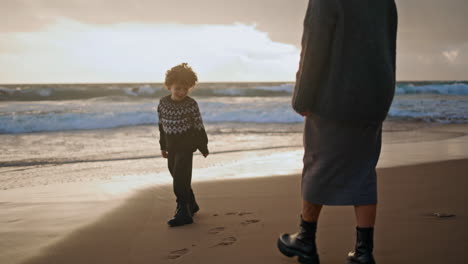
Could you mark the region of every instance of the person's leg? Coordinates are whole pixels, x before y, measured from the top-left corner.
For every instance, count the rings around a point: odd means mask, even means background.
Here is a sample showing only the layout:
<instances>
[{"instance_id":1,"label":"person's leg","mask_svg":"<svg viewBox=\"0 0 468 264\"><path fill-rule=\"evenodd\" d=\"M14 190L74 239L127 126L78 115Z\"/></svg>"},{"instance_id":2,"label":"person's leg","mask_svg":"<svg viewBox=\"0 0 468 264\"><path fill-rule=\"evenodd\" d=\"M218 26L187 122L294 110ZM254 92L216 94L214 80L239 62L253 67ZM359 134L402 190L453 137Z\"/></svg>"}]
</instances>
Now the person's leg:
<instances>
[{"instance_id":1,"label":"person's leg","mask_svg":"<svg viewBox=\"0 0 468 264\"><path fill-rule=\"evenodd\" d=\"M354 206L357 227L363 228L374 227L376 219L376 214L377 206L378 205L375 204L371 205L358 205Z\"/></svg>"},{"instance_id":2,"label":"person's leg","mask_svg":"<svg viewBox=\"0 0 468 264\"><path fill-rule=\"evenodd\" d=\"M197 203L192 189L189 191L191 192L191 196L190 207L192 215L193 215L199 211L200 209L198 204Z\"/></svg>"},{"instance_id":3,"label":"person's leg","mask_svg":"<svg viewBox=\"0 0 468 264\"><path fill-rule=\"evenodd\" d=\"M348 264L376 264L373 256L373 239L374 227L376 219L376 214L377 204L372 204L370 205L355 205L356 227L356 241L355 250L348 254Z\"/></svg>"},{"instance_id":4,"label":"person's leg","mask_svg":"<svg viewBox=\"0 0 468 264\"><path fill-rule=\"evenodd\" d=\"M178 205L179 201L179 200L177 196L177 190L175 178L175 173L174 169L175 165L175 153L173 152L168 152L168 159L167 157L168 168L172 178L173 178L173 191L176 197L176 201Z\"/></svg>"},{"instance_id":5,"label":"person's leg","mask_svg":"<svg viewBox=\"0 0 468 264\"><path fill-rule=\"evenodd\" d=\"M189 190L188 193L189 200L188 201L192 215L199 211L199 207L196 201L195 196L193 190L191 186L192 175L193 165L193 153L189 152L186 157L185 160L185 166L187 170L187 180L186 182Z\"/></svg>"},{"instance_id":6,"label":"person's leg","mask_svg":"<svg viewBox=\"0 0 468 264\"><path fill-rule=\"evenodd\" d=\"M369 158L372 169L370 172L369 176L372 181L369 181L368 190L371 190L370 193L374 193L374 198L369 199L369 204L365 205L354 205L356 221L356 243L354 251L348 253L348 264L374 264L375 260L373 256L373 250L374 244L373 240L375 221L376 223L377 199L377 183L376 185L377 176L375 168L379 159L381 148L382 124L380 124L376 133L374 145L375 145L375 152Z\"/></svg>"},{"instance_id":7,"label":"person's leg","mask_svg":"<svg viewBox=\"0 0 468 264\"><path fill-rule=\"evenodd\" d=\"M177 197L178 204L177 206L176 215L171 220L167 221L170 226L178 226L187 224L191 224L193 222L190 207L191 195L190 186L191 182L192 162L193 153L185 153L174 153L174 162L172 170L173 182L174 191Z\"/></svg>"},{"instance_id":8,"label":"person's leg","mask_svg":"<svg viewBox=\"0 0 468 264\"><path fill-rule=\"evenodd\" d=\"M318 222L319 217L322 207L322 205L314 204L303 200L302 216L302 220L303 220L307 222Z\"/></svg>"},{"instance_id":9,"label":"person's leg","mask_svg":"<svg viewBox=\"0 0 468 264\"><path fill-rule=\"evenodd\" d=\"M300 263L315 264L319 264L320 262L315 241L316 237L317 222L321 211L322 205L314 204L307 201L303 200L303 205L300 226L299 232L292 234L282 234L278 240L278 248L282 254L289 257L298 256L298 260Z\"/></svg>"},{"instance_id":10,"label":"person's leg","mask_svg":"<svg viewBox=\"0 0 468 264\"><path fill-rule=\"evenodd\" d=\"M191 199L191 187L192 169L192 165L193 153L188 153L183 152L175 154L175 158L173 170L174 190L176 194L177 198L180 203L190 203Z\"/></svg>"}]
</instances>

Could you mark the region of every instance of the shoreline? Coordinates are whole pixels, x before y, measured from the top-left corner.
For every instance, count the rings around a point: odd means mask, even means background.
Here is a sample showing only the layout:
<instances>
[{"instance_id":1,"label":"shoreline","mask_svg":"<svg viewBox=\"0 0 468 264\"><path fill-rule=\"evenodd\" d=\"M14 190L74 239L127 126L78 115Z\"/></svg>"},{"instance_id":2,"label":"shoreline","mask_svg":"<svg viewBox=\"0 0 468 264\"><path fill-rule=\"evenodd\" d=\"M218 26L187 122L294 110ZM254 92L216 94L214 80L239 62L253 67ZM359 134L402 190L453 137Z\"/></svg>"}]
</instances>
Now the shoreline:
<instances>
[{"instance_id":1,"label":"shoreline","mask_svg":"<svg viewBox=\"0 0 468 264\"><path fill-rule=\"evenodd\" d=\"M159 151L157 127L152 126L140 126L116 129L91 131L58 132L21 135L0 135L0 139L3 143L0 148L0 191L35 186L45 186L56 183L102 180L107 181L115 177L128 177L134 175L153 175L167 171L167 166ZM279 126L275 124L257 124L247 127L238 127L236 123L208 126L211 156L205 160L197 152L194 156L194 169L201 169L219 167L251 166L249 159L255 158L258 163L262 163L262 158L268 159L266 167L278 164L271 160L276 158L278 162L287 159L287 169L282 174L297 174L302 167L302 124L287 126ZM386 122L384 126L382 155L377 167L388 167L462 158L468 157L468 124L432 125L416 123L396 123Z\"/></svg>"},{"instance_id":2,"label":"shoreline","mask_svg":"<svg viewBox=\"0 0 468 264\"><path fill-rule=\"evenodd\" d=\"M0 166L22 166L21 162L33 161L28 163L41 162L54 162L61 153L49 153L49 150L60 150L67 151L70 156L86 156L90 159L89 154L97 149L92 148L94 144L104 141L107 152L99 150L103 153L115 154L124 150L138 153L145 152L146 156L138 155L118 156L123 159L134 159L142 156L142 158L159 157L158 133L156 125L139 125L89 130L51 131L11 134L0 134L0 141L4 141L0 148ZM383 128L383 144L390 144L408 142L431 141L447 139L468 135L468 123L454 124L447 124L404 121L385 121ZM289 135L288 142L294 137L293 145L282 145L278 147L293 147L302 148L303 123L292 123L288 124L270 123L209 123L207 127L207 134L216 141L223 135L237 135L241 136L250 135L269 136L275 135L282 136ZM39 149L48 148L44 153L40 153ZM260 148L244 148L248 150L260 150ZM215 148L220 148L220 142L216 142ZM240 125L248 127L245 129L239 128ZM263 147L271 147L267 142ZM226 148L221 148L220 152L226 151ZM118 148L119 143L126 145ZM65 163L69 163L66 159L62 159ZM243 151L244 149L238 149L237 151ZM90 150L88 153L82 150ZM83 163L88 159L82 159ZM147 151L152 149L157 151Z\"/></svg>"},{"instance_id":3,"label":"shoreline","mask_svg":"<svg viewBox=\"0 0 468 264\"><path fill-rule=\"evenodd\" d=\"M104 132L111 132L114 130L131 130L135 129L157 127L157 124L153 123L146 123L148 124L126 125L100 128L82 129L56 130L52 130L12 133L0 133L0 137L5 136L23 136L41 134L48 134L52 135L57 134L61 135L66 134L93 132L99 133ZM393 132L391 127L396 127L395 131L413 130L415 129L427 127L452 126L467 125L468 123L457 123L427 122L423 120L399 118L390 118L383 121L384 129L387 128L387 132ZM284 127L295 128L297 132L302 133L303 122L287 122L281 123L269 122L261 123L257 122L233 121L224 121L222 122L210 122L205 124L205 126L217 128L224 127L234 127L239 125L256 126L280 126Z\"/></svg>"}]
</instances>

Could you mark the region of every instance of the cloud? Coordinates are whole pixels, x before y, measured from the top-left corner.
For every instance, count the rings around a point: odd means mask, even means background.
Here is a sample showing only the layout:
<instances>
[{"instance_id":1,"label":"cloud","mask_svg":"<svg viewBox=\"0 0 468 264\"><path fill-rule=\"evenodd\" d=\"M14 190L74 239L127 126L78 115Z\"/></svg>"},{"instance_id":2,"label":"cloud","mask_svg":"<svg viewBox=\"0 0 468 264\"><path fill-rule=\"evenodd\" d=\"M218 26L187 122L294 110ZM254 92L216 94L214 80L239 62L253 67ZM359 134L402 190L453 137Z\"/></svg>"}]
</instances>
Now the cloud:
<instances>
[{"instance_id":1,"label":"cloud","mask_svg":"<svg viewBox=\"0 0 468 264\"><path fill-rule=\"evenodd\" d=\"M455 63L455 62L459 56L460 52L458 49L453 50L443 51L442 54L446 59L449 63Z\"/></svg>"},{"instance_id":2,"label":"cloud","mask_svg":"<svg viewBox=\"0 0 468 264\"><path fill-rule=\"evenodd\" d=\"M270 39L267 33L260 31L253 25L240 24L222 25L203 25L149 24L125 23L99 26L89 25L66 19L59 19L57 23L40 32L10 33L0 36L10 40L11 52L0 54L0 82L97 82L162 81L166 70L172 66L182 62L189 62L197 71L201 81L277 81L292 80L297 69L300 50L293 45L275 42Z\"/></svg>"},{"instance_id":3,"label":"cloud","mask_svg":"<svg viewBox=\"0 0 468 264\"><path fill-rule=\"evenodd\" d=\"M163 0L95 0L91 1L75 0L1 0L0 7L0 32L22 32L39 31L55 22L56 18L65 18L87 24L106 25L122 23L157 24L211 24L215 25L222 24L232 24L237 22L245 24L258 24L258 29L269 33L271 38L276 41L299 45L302 27L302 22L307 4L307 0L290 1L286 0L260 0L256 1L246 0L227 1L213 0L175 0L171 1Z\"/></svg>"},{"instance_id":4,"label":"cloud","mask_svg":"<svg viewBox=\"0 0 468 264\"><path fill-rule=\"evenodd\" d=\"M455 46L435 51L428 51L424 49L416 51L401 51L397 53L397 78L401 80L466 80L468 75L468 42Z\"/></svg>"},{"instance_id":5,"label":"cloud","mask_svg":"<svg viewBox=\"0 0 468 264\"><path fill-rule=\"evenodd\" d=\"M256 25L255 29L260 32L266 32L271 42L292 44L299 48L302 31L302 24L308 0L239 0L235 1L211 0L172 0L96 0L92 1L74 0L0 0L0 33L32 32L40 32L58 23L63 18L85 25L106 27L126 23L153 25L158 24L199 25L232 25L237 22L246 25ZM465 62L468 50L464 46L468 42L466 11L468 7L468 0L396 0L399 13L398 52L398 79L466 79L468 75L468 67ZM24 49L23 44L10 40L12 35L8 35L8 40L0 35L0 54L16 52ZM449 52L458 48L458 55Z\"/></svg>"}]
</instances>

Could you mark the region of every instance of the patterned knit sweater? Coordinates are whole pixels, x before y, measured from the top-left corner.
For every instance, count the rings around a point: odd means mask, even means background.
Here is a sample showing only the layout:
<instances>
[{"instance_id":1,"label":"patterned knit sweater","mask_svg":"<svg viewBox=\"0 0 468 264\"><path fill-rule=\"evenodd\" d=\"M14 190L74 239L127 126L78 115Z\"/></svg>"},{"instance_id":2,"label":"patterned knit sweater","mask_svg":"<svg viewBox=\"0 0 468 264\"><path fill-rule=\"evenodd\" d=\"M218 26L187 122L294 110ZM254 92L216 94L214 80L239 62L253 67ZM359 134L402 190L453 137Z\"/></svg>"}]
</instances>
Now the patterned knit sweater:
<instances>
[{"instance_id":1,"label":"patterned knit sweater","mask_svg":"<svg viewBox=\"0 0 468 264\"><path fill-rule=\"evenodd\" d=\"M160 99L158 110L160 138L160 144L161 150L180 152L185 151L195 152L198 148L203 154L208 154L208 140L207 136L197 102L189 96L180 101L176 101L172 100L170 94Z\"/></svg>"}]
</instances>

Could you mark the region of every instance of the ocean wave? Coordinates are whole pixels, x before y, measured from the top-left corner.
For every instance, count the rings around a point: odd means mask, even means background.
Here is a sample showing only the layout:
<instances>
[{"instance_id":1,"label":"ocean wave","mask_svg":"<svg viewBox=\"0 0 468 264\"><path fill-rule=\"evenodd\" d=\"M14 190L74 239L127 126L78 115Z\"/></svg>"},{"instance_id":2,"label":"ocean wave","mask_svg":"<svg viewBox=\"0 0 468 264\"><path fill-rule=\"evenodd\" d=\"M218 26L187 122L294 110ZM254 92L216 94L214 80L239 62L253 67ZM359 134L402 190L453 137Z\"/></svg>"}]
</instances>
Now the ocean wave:
<instances>
[{"instance_id":1,"label":"ocean wave","mask_svg":"<svg viewBox=\"0 0 468 264\"><path fill-rule=\"evenodd\" d=\"M56 101L65 100L76 100L96 98L107 98L111 102L113 98L120 97L126 97L130 99L157 99L169 93L162 84L49 84L47 85L9 85L0 87L0 101L37 101L52 100ZM192 96L215 97L221 97L225 96L234 97L254 97L289 96L293 88L293 84L283 83L204 83L200 83L191 92Z\"/></svg>"},{"instance_id":2,"label":"ocean wave","mask_svg":"<svg viewBox=\"0 0 468 264\"><path fill-rule=\"evenodd\" d=\"M5 105L0 104L0 133L25 133L47 131L58 131L98 129L145 124L155 124L157 121L155 110L155 104L151 102L141 103L117 102L113 103L90 100L88 101L75 101L57 102L51 101L32 103L18 102Z\"/></svg>"},{"instance_id":3,"label":"ocean wave","mask_svg":"<svg viewBox=\"0 0 468 264\"><path fill-rule=\"evenodd\" d=\"M154 124L155 122L154 113L117 113L113 114L105 113L101 114L95 113L80 114L72 113L57 114L49 113L48 114L38 115L19 115L8 117L0 116L1 125L0 126L0 133L6 133L11 134L36 132L53 131L87 130L110 128L125 126L148 124Z\"/></svg>"},{"instance_id":4,"label":"ocean wave","mask_svg":"<svg viewBox=\"0 0 468 264\"><path fill-rule=\"evenodd\" d=\"M120 94L110 97L96 97L84 100L44 101L33 101L23 102L19 101L5 102L0 102L0 133L24 133L46 131L56 131L97 129L148 124L156 125L157 119L156 109L158 100L154 99L140 99L134 100ZM231 97L226 96L216 97L202 97L195 97L198 102L205 123L228 123L232 122L245 123L296 123L303 122L303 118L291 109L290 96L264 97L255 96ZM449 123L468 123L468 97L464 96L442 95L419 95L412 96L396 96L389 113L390 118L413 120L422 120L426 122ZM4 94L12 91L3 89Z\"/></svg>"},{"instance_id":5,"label":"ocean wave","mask_svg":"<svg viewBox=\"0 0 468 264\"><path fill-rule=\"evenodd\" d=\"M157 99L169 93L162 84L55 84L53 85L4 85L0 87L0 101L37 101L52 100L56 101L65 100L75 100L97 98L105 98L109 101L119 97L126 97L132 100L145 99ZM191 92L192 96L209 97L278 97L280 96L290 97L294 87L294 83L200 83ZM396 95L419 94L428 94L464 96L468 96L468 82L402 82L397 84L396 89Z\"/></svg>"},{"instance_id":6,"label":"ocean wave","mask_svg":"<svg viewBox=\"0 0 468 264\"><path fill-rule=\"evenodd\" d=\"M156 125L158 120L156 110L157 105L154 101L140 102L106 102L96 100L55 102L51 101L32 104L23 102L0 105L0 133L23 133L48 131L85 130L149 124ZM263 123L293 123L302 122L303 118L290 108L289 99L285 98L277 98L266 100L255 98L235 100L224 100L223 102L198 100L205 124L206 123L238 122Z\"/></svg>"},{"instance_id":7,"label":"ocean wave","mask_svg":"<svg viewBox=\"0 0 468 264\"><path fill-rule=\"evenodd\" d=\"M149 85L142 85L144 86L140 86L129 88L124 88L124 91L126 95L134 96L138 96L153 95L157 92L161 91L163 89L160 87L153 87Z\"/></svg>"},{"instance_id":8,"label":"ocean wave","mask_svg":"<svg viewBox=\"0 0 468 264\"><path fill-rule=\"evenodd\" d=\"M232 88L228 88L230 89L224 89L214 90L213 93L215 95L232 96L245 96L247 95L247 91L245 89L239 90L241 89Z\"/></svg>"},{"instance_id":9,"label":"ocean wave","mask_svg":"<svg viewBox=\"0 0 468 264\"><path fill-rule=\"evenodd\" d=\"M43 97L47 97L51 95L52 93L52 89L41 89L37 91L37 94Z\"/></svg>"},{"instance_id":10,"label":"ocean wave","mask_svg":"<svg viewBox=\"0 0 468 264\"><path fill-rule=\"evenodd\" d=\"M274 96L289 95L292 93L294 85L292 84L280 84L282 85L264 86L249 87L229 88L222 88L224 89L216 88L199 88L192 94L196 95L198 94L211 96L215 95L226 96Z\"/></svg>"},{"instance_id":11,"label":"ocean wave","mask_svg":"<svg viewBox=\"0 0 468 264\"><path fill-rule=\"evenodd\" d=\"M16 91L13 89L4 87L0 87L0 95L10 95L14 93Z\"/></svg>"},{"instance_id":12,"label":"ocean wave","mask_svg":"<svg viewBox=\"0 0 468 264\"><path fill-rule=\"evenodd\" d=\"M441 95L434 95L430 96L410 97L396 98L394 101L389 112L389 117L423 121L433 123L464 123L468 122L468 98L464 97L457 97Z\"/></svg>"},{"instance_id":13,"label":"ocean wave","mask_svg":"<svg viewBox=\"0 0 468 264\"><path fill-rule=\"evenodd\" d=\"M433 94L456 95L464 95L462 96L468 95L468 84L464 83L453 83L451 84L440 84L418 85L410 84L404 85L400 85L396 87L396 94Z\"/></svg>"},{"instance_id":14,"label":"ocean wave","mask_svg":"<svg viewBox=\"0 0 468 264\"><path fill-rule=\"evenodd\" d=\"M283 85L275 86L262 86L256 87L253 89L260 90L277 92L293 93L294 85L292 84L281 84Z\"/></svg>"},{"instance_id":15,"label":"ocean wave","mask_svg":"<svg viewBox=\"0 0 468 264\"><path fill-rule=\"evenodd\" d=\"M388 115L390 119L402 120L423 121L429 123L453 124L460 123L468 123L468 116L459 114L446 115L438 113L416 113L412 111L408 111L392 109Z\"/></svg>"}]
</instances>

